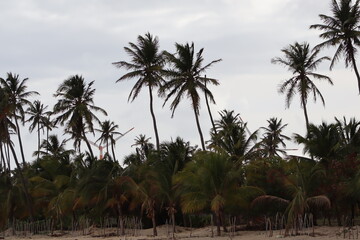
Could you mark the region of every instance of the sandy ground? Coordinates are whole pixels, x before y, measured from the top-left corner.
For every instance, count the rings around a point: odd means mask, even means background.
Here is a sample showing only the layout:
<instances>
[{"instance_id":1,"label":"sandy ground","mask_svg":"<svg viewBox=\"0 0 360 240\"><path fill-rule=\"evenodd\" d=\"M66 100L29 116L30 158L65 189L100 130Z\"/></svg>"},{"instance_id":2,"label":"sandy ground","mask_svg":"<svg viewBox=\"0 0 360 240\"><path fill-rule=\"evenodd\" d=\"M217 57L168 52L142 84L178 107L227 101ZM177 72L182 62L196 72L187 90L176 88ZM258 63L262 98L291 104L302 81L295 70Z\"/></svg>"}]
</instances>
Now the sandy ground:
<instances>
[{"instance_id":1,"label":"sandy ground","mask_svg":"<svg viewBox=\"0 0 360 240\"><path fill-rule=\"evenodd\" d=\"M337 227L317 227L314 229L315 237L311 236L312 230L302 231L300 235L284 237L284 231L273 231L271 237L269 232L261 231L238 231L233 234L222 232L222 237L212 237L212 230L215 234L216 229L214 228L208 227L196 229L177 227L177 231L175 234L175 239L187 239L208 240L215 239L246 240L281 239L294 239L298 240L309 239L345 239L354 239L358 239L360 229L354 228L350 231ZM26 235L10 236L9 231L4 235L0 235L0 239L7 239L11 240L20 239L62 240L68 240L72 239L77 240L93 240L98 239L115 240L159 240L172 239L171 235L167 233L171 230L166 226L158 226L158 237L152 237L152 229L146 229L135 232L127 230L126 236L114 236L117 230L113 229L102 230L100 229L89 229L84 236L83 232L65 233L56 233L56 236L40 235L32 235L28 234Z\"/></svg>"}]
</instances>

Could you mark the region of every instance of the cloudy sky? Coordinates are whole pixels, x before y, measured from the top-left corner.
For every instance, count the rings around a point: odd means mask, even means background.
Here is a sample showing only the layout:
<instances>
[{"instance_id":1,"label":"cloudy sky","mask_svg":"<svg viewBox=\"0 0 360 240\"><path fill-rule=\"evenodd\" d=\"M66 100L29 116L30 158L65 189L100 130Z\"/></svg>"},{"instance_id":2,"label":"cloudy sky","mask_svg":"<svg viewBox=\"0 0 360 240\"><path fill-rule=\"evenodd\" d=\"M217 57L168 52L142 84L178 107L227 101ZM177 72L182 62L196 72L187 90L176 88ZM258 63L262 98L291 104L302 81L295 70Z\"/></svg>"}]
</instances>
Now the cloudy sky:
<instances>
[{"instance_id":1,"label":"cloudy sky","mask_svg":"<svg viewBox=\"0 0 360 240\"><path fill-rule=\"evenodd\" d=\"M57 0L53 1L41 0L0 1L0 76L5 77L7 72L17 73L22 78L29 78L28 84L29 90L35 90L42 94L38 98L51 109L56 101L53 95L60 83L71 75L80 74L89 82L95 80L95 104L105 109L108 113L108 117L98 115L101 120L110 119L120 126L121 133L135 126L133 131L120 140L117 145L118 156L124 156L134 150L130 147L135 137L142 133L154 139L148 104L148 93L144 90L133 103L127 103L127 97L135 81L115 83L118 78L124 74L124 70L115 68L111 63L122 60L130 60L122 48L130 42L135 42L138 35L142 35L148 32L159 37L161 48L174 53L174 43L194 42L196 50L204 48L205 63L220 58L224 60L207 71L206 76L216 78L221 82L220 86L210 88L215 97L217 104L212 106L213 114L218 118L217 112L224 109L233 110L247 122L251 132L267 124L266 120L272 117L282 118L284 123L289 123L286 132L290 136L294 133L305 134L305 126L303 113L296 96L289 110L285 108L284 96L277 93L279 83L292 75L283 66L270 64L271 58L282 55L280 50L289 44L306 41L313 46L322 41L318 38L319 30L309 30L309 25L320 22L318 14L330 14L330 0L201 0L197 1L183 0L164 1L126 0ZM332 122L335 117L360 117L358 112L359 100L355 75L340 62L331 73L328 69L328 63L321 65L317 72L330 76L334 82L334 86L321 83L317 84L326 101L326 109L319 102L315 104L310 100L308 107L310 121L318 125L323 121ZM193 144L200 144L192 110L189 102L185 100L180 104L173 119L168 106L162 107L163 99L155 99L155 107L161 140L168 140L180 136ZM24 129L25 150L29 161L32 151L36 149L36 134L26 134ZM209 136L210 122L204 105L201 106L201 124L206 140ZM334 48L322 52L320 56L327 55L332 56ZM291 148L298 147L289 141L288 146ZM301 154L300 150L295 154Z\"/></svg>"}]
</instances>

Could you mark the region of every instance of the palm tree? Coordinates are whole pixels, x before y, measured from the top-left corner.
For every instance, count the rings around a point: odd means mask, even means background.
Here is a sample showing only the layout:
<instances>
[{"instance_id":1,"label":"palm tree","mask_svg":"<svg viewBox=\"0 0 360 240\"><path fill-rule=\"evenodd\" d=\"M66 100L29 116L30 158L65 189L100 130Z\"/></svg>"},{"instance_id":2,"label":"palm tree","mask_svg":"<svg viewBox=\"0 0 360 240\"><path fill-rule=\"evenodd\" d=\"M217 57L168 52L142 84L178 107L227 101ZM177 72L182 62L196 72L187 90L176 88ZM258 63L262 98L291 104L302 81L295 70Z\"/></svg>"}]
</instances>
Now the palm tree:
<instances>
[{"instance_id":1,"label":"palm tree","mask_svg":"<svg viewBox=\"0 0 360 240\"><path fill-rule=\"evenodd\" d=\"M237 166L234 162L229 159L227 155L211 152L200 152L194 156L194 160L188 163L183 170L178 173L175 177L175 186L180 193L180 203L183 213L197 213L205 210L209 210L216 216L217 231L217 235L220 236L220 228L221 222L224 226L224 216L226 208L235 205L239 204L244 196L239 184L241 180L241 173L242 169Z\"/></svg>"},{"instance_id":2,"label":"palm tree","mask_svg":"<svg viewBox=\"0 0 360 240\"><path fill-rule=\"evenodd\" d=\"M10 119L13 115L16 110L16 106L14 103L14 99L11 99L12 96L7 89L0 87L0 142L5 145L6 145L10 156L10 151L17 167L14 172L20 179L23 190L25 197L27 207L29 211L30 216L30 220L33 221L33 207L30 196L29 191L27 179L25 179L22 168L19 162L12 142L10 136L10 134L16 131L17 129L16 125L11 122ZM10 164L8 164L9 168L10 170Z\"/></svg>"},{"instance_id":3,"label":"palm tree","mask_svg":"<svg viewBox=\"0 0 360 240\"><path fill-rule=\"evenodd\" d=\"M325 40L314 48L318 50L327 47L337 46L337 49L330 64L330 69L332 69L334 65L342 55L345 59L345 63L346 67L350 66L354 69L357 79L359 92L360 94L360 76L356 64L355 56L357 51L356 47L360 46L360 33L359 29L360 23L360 0L355 0L353 4L351 0L332 0L331 6L332 16L329 16L321 14L319 16L323 23L324 24L315 24L310 26L310 28L322 30L323 32L319 37Z\"/></svg>"},{"instance_id":4,"label":"palm tree","mask_svg":"<svg viewBox=\"0 0 360 240\"><path fill-rule=\"evenodd\" d=\"M281 50L285 54L284 58L275 57L270 61L275 64L281 64L288 68L289 71L293 73L292 77L281 84L279 90L280 94L286 93L286 107L289 107L294 95L298 93L300 96L301 107L303 108L307 129L309 125L308 115L306 106L309 95L312 94L315 102L318 95L325 106L325 102L323 96L310 77L319 80L325 80L333 86L331 79L327 76L313 72L323 60L330 60L329 57L322 57L317 59L317 56L320 50L318 49L310 50L309 44L305 42L301 44L297 42Z\"/></svg>"},{"instance_id":5,"label":"palm tree","mask_svg":"<svg viewBox=\"0 0 360 240\"><path fill-rule=\"evenodd\" d=\"M114 136L117 135L121 135L121 133L116 131L117 128L118 130L118 124L117 126L114 122L107 120L100 123L100 125L101 129L94 129L97 131L101 133L101 135L98 139L97 141L100 141L99 145L105 144L107 149L107 154L109 151L109 144L111 144L111 148L114 162L116 160L115 157L115 153L114 149L115 141Z\"/></svg>"},{"instance_id":6,"label":"palm tree","mask_svg":"<svg viewBox=\"0 0 360 240\"><path fill-rule=\"evenodd\" d=\"M313 187L316 176L319 172L314 170L317 164L313 160L302 158L294 158L289 160L288 166L295 165L295 169L291 171L294 173L286 176L282 175L278 176L286 187L291 196L291 200L285 199L277 196L265 195L257 197L253 200L252 205L255 206L264 203L270 203L274 208L275 204L286 206L287 222L285 235L287 235L291 226L295 226L296 235L299 227L299 218L303 218L304 214L311 212L311 210L330 208L331 203L329 199L326 195L318 194L318 192L313 193L311 190Z\"/></svg>"},{"instance_id":7,"label":"palm tree","mask_svg":"<svg viewBox=\"0 0 360 240\"><path fill-rule=\"evenodd\" d=\"M268 123L268 127L261 127L261 129L265 130L263 137L260 142L259 146L265 157L269 157L280 156L279 153L284 154L286 154L285 150L279 148L279 144L280 145L284 148L286 147L284 140L289 140L291 139L287 136L283 135L282 133L287 124L282 125L282 119L278 120L277 118L270 118L271 119L267 120Z\"/></svg>"},{"instance_id":8,"label":"palm tree","mask_svg":"<svg viewBox=\"0 0 360 240\"><path fill-rule=\"evenodd\" d=\"M210 134L211 134L211 138L209 147L216 150L220 150L224 151L235 161L241 160L245 160L249 159L254 152L254 146L250 145L257 139L257 131L254 132L247 136L247 123L243 123L240 119L240 115L234 113L234 111L223 110L219 112L220 116L220 119L215 121L216 133L213 128Z\"/></svg>"},{"instance_id":9,"label":"palm tree","mask_svg":"<svg viewBox=\"0 0 360 240\"><path fill-rule=\"evenodd\" d=\"M33 104L30 103L30 105L27 110L26 113L30 115L30 117L25 121L27 122L31 122L30 126L29 127L30 132L32 132L36 127L38 134L38 151L40 151L40 130L42 129L44 133L44 129L48 124L49 120L48 119L49 112L45 112L48 106L44 106L39 100L35 100ZM37 157L39 158L39 154Z\"/></svg>"},{"instance_id":10,"label":"palm tree","mask_svg":"<svg viewBox=\"0 0 360 240\"><path fill-rule=\"evenodd\" d=\"M46 156L51 156L54 158L58 159L63 157L64 156L68 156L75 153L74 150L66 150L65 146L66 144L66 140L64 140L60 141L57 136L58 135L50 135L48 139L44 139L41 144L40 146L40 150L34 152L33 156L36 155L43 157Z\"/></svg>"},{"instance_id":11,"label":"palm tree","mask_svg":"<svg viewBox=\"0 0 360 240\"><path fill-rule=\"evenodd\" d=\"M65 131L71 134L71 137L75 140L74 145L76 149L80 150L80 146L81 140L84 140L89 150L89 152L92 158L94 157L91 147L86 136L86 132L94 133L93 122L94 120L100 122L96 115L92 111L98 111L106 115L107 115L106 111L101 108L94 105L93 100L95 89L92 89L93 81L86 85L84 78L78 75L74 75L65 80L59 87L56 93L54 96L59 98L54 107L53 113L58 115L55 120L56 124L58 122L62 125L66 125Z\"/></svg>"},{"instance_id":12,"label":"palm tree","mask_svg":"<svg viewBox=\"0 0 360 240\"><path fill-rule=\"evenodd\" d=\"M185 142L184 140L179 137L177 137L175 141L165 142L161 143L161 154L159 159L155 163L155 167L159 174L160 190L162 193L166 207L167 213L171 220L172 224L172 229L173 237L174 239L175 227L175 214L177 211L178 197L174 188L174 176L184 168L187 163L191 161L193 153L195 152L195 148L191 146L189 142Z\"/></svg>"},{"instance_id":13,"label":"palm tree","mask_svg":"<svg viewBox=\"0 0 360 240\"><path fill-rule=\"evenodd\" d=\"M166 97L164 104L173 96L175 96L170 106L173 116L176 109L182 98L186 96L191 102L195 117L197 126L201 141L202 149L205 150L205 144L199 121L200 97L199 90L205 93L208 98L211 102L215 103L213 95L206 86L206 83L210 83L215 85L219 84L218 80L200 76L212 65L222 60L220 59L215 60L203 66L203 58L202 54L204 49L203 48L195 54L194 43L190 44L186 43L185 45L175 43L176 50L176 54L171 54L165 51L165 56L171 65L171 69L167 73L170 79L164 86L163 89L169 91Z\"/></svg>"},{"instance_id":14,"label":"palm tree","mask_svg":"<svg viewBox=\"0 0 360 240\"><path fill-rule=\"evenodd\" d=\"M3 88L7 93L9 97L9 104L13 104L13 111L11 117L15 122L16 127L16 131L18 138L22 159L24 165L26 164L24 153L22 141L21 137L19 123L19 119L23 124L25 121L25 115L24 106L30 105L30 101L27 98L40 93L33 91L27 91L27 87L26 82L28 81L28 77L22 80L21 81L18 74L7 73L7 79L0 78L0 83Z\"/></svg>"},{"instance_id":15,"label":"palm tree","mask_svg":"<svg viewBox=\"0 0 360 240\"><path fill-rule=\"evenodd\" d=\"M146 33L145 36L138 36L136 44L130 42L128 47L124 47L127 54L132 58L131 62L121 61L112 63L119 68L124 68L130 71L118 79L116 82L137 78L137 80L129 95L128 100L133 101L138 95L143 87L148 87L150 99L150 110L152 118L156 141L156 146L158 151L160 145L157 126L156 119L153 107L153 89L161 86L164 81L163 78L163 69L165 62L163 55L163 52L159 52L159 41L157 37L153 37L150 33Z\"/></svg>"}]
</instances>

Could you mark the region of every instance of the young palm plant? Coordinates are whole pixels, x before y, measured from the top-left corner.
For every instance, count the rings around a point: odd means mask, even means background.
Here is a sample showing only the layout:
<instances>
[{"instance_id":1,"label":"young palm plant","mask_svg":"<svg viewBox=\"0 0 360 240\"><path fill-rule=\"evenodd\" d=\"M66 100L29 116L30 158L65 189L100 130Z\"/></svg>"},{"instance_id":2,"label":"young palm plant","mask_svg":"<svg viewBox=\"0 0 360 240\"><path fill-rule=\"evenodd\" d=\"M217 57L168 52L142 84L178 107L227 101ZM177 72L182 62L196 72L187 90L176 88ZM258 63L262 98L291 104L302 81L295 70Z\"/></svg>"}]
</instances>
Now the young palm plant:
<instances>
[{"instance_id":1,"label":"young palm plant","mask_svg":"<svg viewBox=\"0 0 360 240\"><path fill-rule=\"evenodd\" d=\"M335 63L339 60L341 56L344 56L346 68L350 65L354 69L357 79L359 92L360 94L360 76L357 68L355 56L358 48L360 45L360 34L359 30L360 24L360 0L351 1L353 0L332 0L331 6L332 16L322 14L318 15L324 24L315 24L310 26L310 28L322 30L324 32L320 34L320 38L324 39L325 41L317 45L314 49L321 49L325 47L338 47L333 57L329 68L332 69Z\"/></svg>"}]
</instances>

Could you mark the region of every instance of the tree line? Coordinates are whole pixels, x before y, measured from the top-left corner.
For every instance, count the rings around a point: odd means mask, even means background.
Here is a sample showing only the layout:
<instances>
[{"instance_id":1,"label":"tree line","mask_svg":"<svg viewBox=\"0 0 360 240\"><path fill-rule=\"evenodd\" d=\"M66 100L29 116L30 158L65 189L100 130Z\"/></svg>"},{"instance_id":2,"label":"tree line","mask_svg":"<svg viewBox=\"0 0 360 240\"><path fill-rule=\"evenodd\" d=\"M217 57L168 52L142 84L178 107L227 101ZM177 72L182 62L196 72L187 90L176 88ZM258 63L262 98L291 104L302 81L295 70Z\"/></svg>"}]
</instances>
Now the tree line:
<instances>
[{"instance_id":1,"label":"tree line","mask_svg":"<svg viewBox=\"0 0 360 240\"><path fill-rule=\"evenodd\" d=\"M313 214L316 224L320 218L331 224L335 218L338 225L352 224L359 209L359 172L360 122L354 118L335 118L333 122L316 125L310 122L306 106L309 97L318 98L325 104L324 98L313 80L325 80L332 85L332 80L327 76L315 72L320 63L331 60L330 69L343 55L346 64L353 68L357 77L360 91L360 79L355 61L356 47L360 45L358 31L360 16L359 1L343 0L333 0L331 4L332 16L319 15L323 23L309 26L324 31L320 35L325 41L311 49L308 43L294 43L282 49L283 56L273 58L271 62L286 66L293 76L281 83L278 92L286 95L285 99L288 108L295 95L299 95L304 114L307 131L305 135L295 134L291 138L282 132L288 126L276 117L269 118L267 126L251 133L238 113L231 110L220 111L218 117L213 118L210 103L215 104L215 98L208 88L208 84L219 85L219 80L205 76L206 70L222 60L220 58L204 64L203 49L195 51L194 43L175 44L176 52L160 51L158 38L148 33L138 37L137 42L123 48L131 60L114 62L115 66L128 71L115 82L132 79L136 80L127 100L133 102L144 87L149 93L149 105L155 136L155 146L145 134L135 138L136 151L125 157L121 166L115 152L116 137L122 135L117 124L111 120L101 121L98 114L106 116L107 112L94 103L94 81L87 83L81 75L71 76L62 82L53 96L58 100L51 110L37 99L32 103L29 99L40 93L28 90L27 78L21 79L19 75L9 72L5 78L0 78L0 229L10 226L17 220L35 220L51 219L53 229L69 229L70 224L77 224L82 217L90 218L95 225L101 217L110 216L116 218L124 235L124 216L140 216L146 226L153 226L153 234L157 235L156 226L170 219L175 230L175 223L186 225L186 216L200 213L212 216L217 227L217 234L221 235L221 227L227 232L227 216L241 216L241 222L250 225L263 214L270 216L282 211L285 215L289 226L297 223L298 217L308 213ZM172 141L161 140L153 106L154 95L164 98L163 107L169 102L172 116L183 98L190 100L202 147L195 146L179 137ZM32 161L24 154L21 133L24 123L29 123L29 132L37 131L37 148L34 152ZM205 99L212 126L209 140L205 141L200 124L199 108L201 99ZM96 132L101 136L96 141L106 145L104 158L100 160L94 154L87 136ZM287 156L286 142L291 139L301 146L309 157ZM321 49L327 46L337 46L335 57L317 57ZM68 138L63 140L50 132L60 126ZM73 149L66 148L66 141L73 141ZM16 168L10 169L10 161L15 161ZM349 216L350 223L343 220L344 215ZM85 150L81 151L81 144L85 144ZM18 156L15 147L20 149Z\"/></svg>"}]
</instances>

